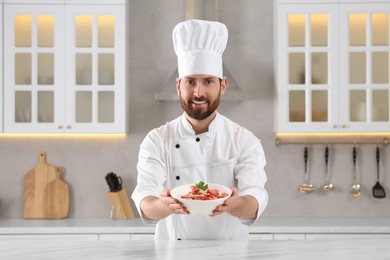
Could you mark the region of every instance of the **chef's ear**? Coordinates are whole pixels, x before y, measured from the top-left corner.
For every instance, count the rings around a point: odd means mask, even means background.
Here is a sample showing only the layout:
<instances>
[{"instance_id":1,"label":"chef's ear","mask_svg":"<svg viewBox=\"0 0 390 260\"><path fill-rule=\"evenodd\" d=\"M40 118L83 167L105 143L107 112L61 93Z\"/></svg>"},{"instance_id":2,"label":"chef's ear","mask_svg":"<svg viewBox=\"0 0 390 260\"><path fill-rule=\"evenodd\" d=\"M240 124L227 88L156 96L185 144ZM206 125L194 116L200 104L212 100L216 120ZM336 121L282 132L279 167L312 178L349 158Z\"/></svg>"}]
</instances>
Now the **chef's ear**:
<instances>
[{"instance_id":1,"label":"chef's ear","mask_svg":"<svg viewBox=\"0 0 390 260\"><path fill-rule=\"evenodd\" d=\"M176 78L176 85L177 95L180 96L180 89L179 91L180 85L180 79L178 78Z\"/></svg>"},{"instance_id":2,"label":"chef's ear","mask_svg":"<svg viewBox=\"0 0 390 260\"><path fill-rule=\"evenodd\" d=\"M221 80L221 85L220 83L221 87L220 85L221 89L221 95L223 95L226 91L228 84L228 82L227 77L223 77Z\"/></svg>"}]
</instances>

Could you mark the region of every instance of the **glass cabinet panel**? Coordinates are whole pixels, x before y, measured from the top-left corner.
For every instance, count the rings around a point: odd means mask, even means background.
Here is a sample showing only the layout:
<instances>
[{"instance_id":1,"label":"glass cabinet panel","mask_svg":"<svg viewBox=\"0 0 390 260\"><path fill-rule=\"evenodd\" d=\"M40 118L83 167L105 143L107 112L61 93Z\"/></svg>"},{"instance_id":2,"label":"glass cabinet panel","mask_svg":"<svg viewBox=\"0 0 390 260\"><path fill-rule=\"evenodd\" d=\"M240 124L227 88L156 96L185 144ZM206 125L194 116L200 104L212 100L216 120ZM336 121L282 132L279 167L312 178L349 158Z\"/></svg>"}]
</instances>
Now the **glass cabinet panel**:
<instances>
[{"instance_id":1,"label":"glass cabinet panel","mask_svg":"<svg viewBox=\"0 0 390 260\"><path fill-rule=\"evenodd\" d=\"M92 47L92 35L93 21L93 17L89 15L79 15L75 17L76 40L76 47Z\"/></svg>"},{"instance_id":2,"label":"glass cabinet panel","mask_svg":"<svg viewBox=\"0 0 390 260\"><path fill-rule=\"evenodd\" d=\"M81 123L88 123L92 122L92 92L90 91L77 91L76 94L76 122Z\"/></svg>"},{"instance_id":3,"label":"glass cabinet panel","mask_svg":"<svg viewBox=\"0 0 390 260\"><path fill-rule=\"evenodd\" d=\"M366 23L367 15L365 14L350 14L349 17L349 33L350 45L353 46L362 46L366 45Z\"/></svg>"},{"instance_id":4,"label":"glass cabinet panel","mask_svg":"<svg viewBox=\"0 0 390 260\"><path fill-rule=\"evenodd\" d=\"M366 91L364 90L351 90L350 93L350 121L360 121L362 122L367 120L366 114L367 112Z\"/></svg>"},{"instance_id":5,"label":"glass cabinet panel","mask_svg":"<svg viewBox=\"0 0 390 260\"><path fill-rule=\"evenodd\" d=\"M350 84L365 84L366 82L366 53L364 52L351 52L349 56L349 63L350 67L349 72L349 80Z\"/></svg>"},{"instance_id":6,"label":"glass cabinet panel","mask_svg":"<svg viewBox=\"0 0 390 260\"><path fill-rule=\"evenodd\" d=\"M327 122L328 120L328 91L326 90L315 90L313 91L312 92L312 112L311 110L312 117L312 121L315 122Z\"/></svg>"},{"instance_id":7,"label":"glass cabinet panel","mask_svg":"<svg viewBox=\"0 0 390 260\"><path fill-rule=\"evenodd\" d=\"M15 35L15 47L31 47L32 41L32 15L15 15L14 20L15 32L14 37Z\"/></svg>"},{"instance_id":8,"label":"glass cabinet panel","mask_svg":"<svg viewBox=\"0 0 390 260\"><path fill-rule=\"evenodd\" d=\"M98 71L98 84L101 85L114 85L115 83L115 65L114 54L99 54L98 59L99 59L98 64L99 62Z\"/></svg>"},{"instance_id":9,"label":"glass cabinet panel","mask_svg":"<svg viewBox=\"0 0 390 260\"><path fill-rule=\"evenodd\" d=\"M115 17L111 15L99 15L98 18L98 46L101 47L115 47Z\"/></svg>"},{"instance_id":10,"label":"glass cabinet panel","mask_svg":"<svg viewBox=\"0 0 390 260\"><path fill-rule=\"evenodd\" d=\"M389 14L385 13L375 13L373 14L372 15L372 45L375 46L384 46L388 45L389 39Z\"/></svg>"},{"instance_id":11,"label":"glass cabinet panel","mask_svg":"<svg viewBox=\"0 0 390 260\"><path fill-rule=\"evenodd\" d=\"M38 56L38 85L53 85L54 83L54 55L50 53L39 53Z\"/></svg>"},{"instance_id":12,"label":"glass cabinet panel","mask_svg":"<svg viewBox=\"0 0 390 260\"><path fill-rule=\"evenodd\" d=\"M373 106L372 113L372 120L375 121L389 121L389 92L388 88L383 90L373 90L372 97L372 102Z\"/></svg>"},{"instance_id":13,"label":"glass cabinet panel","mask_svg":"<svg viewBox=\"0 0 390 260\"><path fill-rule=\"evenodd\" d=\"M38 111L37 119L38 117L38 122L43 123L55 122L54 121L54 92L52 91L39 91L38 94L38 106L37 113Z\"/></svg>"},{"instance_id":14,"label":"glass cabinet panel","mask_svg":"<svg viewBox=\"0 0 390 260\"><path fill-rule=\"evenodd\" d=\"M31 122L32 110L32 102L31 91L15 91L15 117L14 121L19 123L23 122Z\"/></svg>"},{"instance_id":15,"label":"glass cabinet panel","mask_svg":"<svg viewBox=\"0 0 390 260\"><path fill-rule=\"evenodd\" d=\"M38 47L54 47L54 16L52 15L38 15L37 18L37 29Z\"/></svg>"},{"instance_id":16,"label":"glass cabinet panel","mask_svg":"<svg viewBox=\"0 0 390 260\"><path fill-rule=\"evenodd\" d=\"M311 20L311 45L314 46L327 46L328 44L328 15L326 14L313 14L310 16Z\"/></svg>"},{"instance_id":17,"label":"glass cabinet panel","mask_svg":"<svg viewBox=\"0 0 390 260\"><path fill-rule=\"evenodd\" d=\"M305 23L306 18L304 14L289 14L288 17L289 35L288 33L289 39L289 46L304 46L305 44L305 27L306 21Z\"/></svg>"},{"instance_id":18,"label":"glass cabinet panel","mask_svg":"<svg viewBox=\"0 0 390 260\"><path fill-rule=\"evenodd\" d=\"M372 82L376 84L384 84L389 82L389 57L388 52L373 52L372 55Z\"/></svg>"},{"instance_id":19,"label":"glass cabinet panel","mask_svg":"<svg viewBox=\"0 0 390 260\"><path fill-rule=\"evenodd\" d=\"M328 57L327 53L312 53L311 62L312 67L311 68L312 75L311 78L312 84L327 84L328 82Z\"/></svg>"},{"instance_id":20,"label":"glass cabinet panel","mask_svg":"<svg viewBox=\"0 0 390 260\"><path fill-rule=\"evenodd\" d=\"M100 91L98 95L98 121L102 123L107 123L114 122L115 120L115 107L114 92L112 91Z\"/></svg>"},{"instance_id":21,"label":"glass cabinet panel","mask_svg":"<svg viewBox=\"0 0 390 260\"><path fill-rule=\"evenodd\" d=\"M32 82L32 69L31 54L29 53L15 53L15 84L18 85L30 85Z\"/></svg>"},{"instance_id":22,"label":"glass cabinet panel","mask_svg":"<svg viewBox=\"0 0 390 260\"><path fill-rule=\"evenodd\" d=\"M289 56L289 84L305 84L305 53L290 53Z\"/></svg>"},{"instance_id":23,"label":"glass cabinet panel","mask_svg":"<svg viewBox=\"0 0 390 260\"><path fill-rule=\"evenodd\" d=\"M76 69L75 67L76 73L76 84L79 85L91 85L92 83L92 56L91 54L79 53L81 54L76 54Z\"/></svg>"},{"instance_id":24,"label":"glass cabinet panel","mask_svg":"<svg viewBox=\"0 0 390 260\"><path fill-rule=\"evenodd\" d=\"M289 121L292 122L305 122L306 114L306 112L305 91L299 91L290 91L289 94Z\"/></svg>"}]
</instances>

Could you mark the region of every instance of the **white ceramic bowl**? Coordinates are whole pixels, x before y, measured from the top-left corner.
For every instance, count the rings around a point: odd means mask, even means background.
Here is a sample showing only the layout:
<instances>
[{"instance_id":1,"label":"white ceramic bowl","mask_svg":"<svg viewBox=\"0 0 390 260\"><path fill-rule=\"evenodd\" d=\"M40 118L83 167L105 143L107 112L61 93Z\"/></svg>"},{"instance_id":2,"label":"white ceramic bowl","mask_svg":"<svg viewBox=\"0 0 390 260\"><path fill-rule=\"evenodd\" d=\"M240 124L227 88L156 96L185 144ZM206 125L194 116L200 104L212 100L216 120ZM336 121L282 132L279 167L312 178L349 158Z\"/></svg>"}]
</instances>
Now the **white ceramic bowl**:
<instances>
[{"instance_id":1,"label":"white ceramic bowl","mask_svg":"<svg viewBox=\"0 0 390 260\"><path fill-rule=\"evenodd\" d=\"M195 200L180 198L184 195L191 191L191 186L194 184L189 184L180 186L173 188L170 192L171 196L176 199L184 205L190 213L191 215L195 215L206 216L210 215L214 209L218 206L223 204L225 200L229 198L232 192L230 188L226 186L212 183L208 183L208 189L217 189L221 195L223 191L229 195L221 199L210 200Z\"/></svg>"}]
</instances>

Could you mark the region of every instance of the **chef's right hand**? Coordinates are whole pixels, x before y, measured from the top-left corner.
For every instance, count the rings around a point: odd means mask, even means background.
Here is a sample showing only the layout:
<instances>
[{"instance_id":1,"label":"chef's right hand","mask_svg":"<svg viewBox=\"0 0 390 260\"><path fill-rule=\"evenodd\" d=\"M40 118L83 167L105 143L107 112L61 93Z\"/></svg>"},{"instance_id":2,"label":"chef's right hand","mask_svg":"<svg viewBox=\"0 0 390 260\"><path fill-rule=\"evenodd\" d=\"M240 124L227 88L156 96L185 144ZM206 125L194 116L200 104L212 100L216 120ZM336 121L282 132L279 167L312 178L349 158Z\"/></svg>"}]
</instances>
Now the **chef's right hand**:
<instances>
[{"instance_id":1,"label":"chef's right hand","mask_svg":"<svg viewBox=\"0 0 390 260\"><path fill-rule=\"evenodd\" d=\"M170 189L164 189L159 197L151 196L144 198L141 202L141 209L143 217L149 219L155 220L159 220L164 218L172 214L189 214L188 210L178 201L170 195Z\"/></svg>"},{"instance_id":2,"label":"chef's right hand","mask_svg":"<svg viewBox=\"0 0 390 260\"><path fill-rule=\"evenodd\" d=\"M169 214L189 214L188 210L185 208L183 204L178 201L170 195L170 190L166 188L165 187L161 194L159 199L163 202L166 207Z\"/></svg>"}]
</instances>

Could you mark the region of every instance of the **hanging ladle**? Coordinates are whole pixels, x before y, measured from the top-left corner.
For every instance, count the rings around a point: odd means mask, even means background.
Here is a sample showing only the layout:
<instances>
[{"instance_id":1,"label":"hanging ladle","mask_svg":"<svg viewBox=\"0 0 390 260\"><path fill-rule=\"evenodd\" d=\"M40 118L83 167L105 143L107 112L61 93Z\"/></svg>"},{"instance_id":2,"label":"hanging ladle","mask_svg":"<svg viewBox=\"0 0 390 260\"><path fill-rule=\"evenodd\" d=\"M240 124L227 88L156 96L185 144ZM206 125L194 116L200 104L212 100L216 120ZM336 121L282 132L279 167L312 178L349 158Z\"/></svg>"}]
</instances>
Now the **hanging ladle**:
<instances>
[{"instance_id":1,"label":"hanging ladle","mask_svg":"<svg viewBox=\"0 0 390 260\"><path fill-rule=\"evenodd\" d=\"M357 180L356 171L356 159L357 157L356 148L354 144L353 151L353 183L350 188L350 191L354 197L359 197L361 193L360 190L360 185Z\"/></svg>"},{"instance_id":2,"label":"hanging ladle","mask_svg":"<svg viewBox=\"0 0 390 260\"><path fill-rule=\"evenodd\" d=\"M330 175L328 169L329 151L328 145L327 147L326 145L325 152L325 184L321 186L322 190L325 191L330 191L334 189L333 183L332 185L330 182Z\"/></svg>"},{"instance_id":3,"label":"hanging ladle","mask_svg":"<svg viewBox=\"0 0 390 260\"><path fill-rule=\"evenodd\" d=\"M298 190L303 193L310 193L315 191L315 187L311 184L309 184L309 174L307 169L308 155L308 150L307 146L305 146L304 153L304 166L305 170L304 175L304 183L298 187Z\"/></svg>"}]
</instances>

